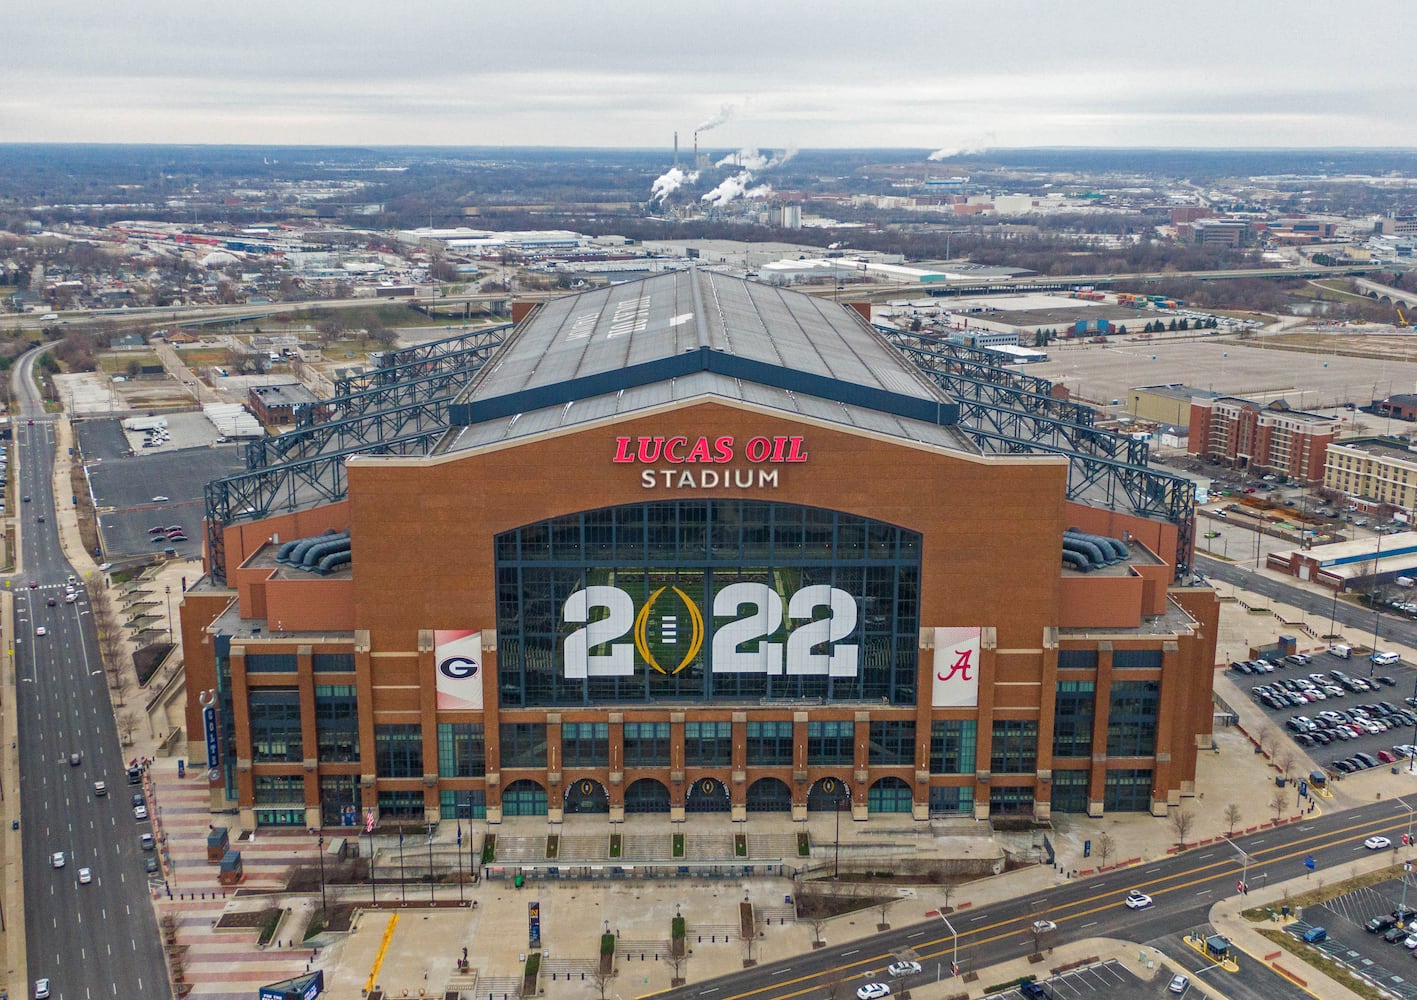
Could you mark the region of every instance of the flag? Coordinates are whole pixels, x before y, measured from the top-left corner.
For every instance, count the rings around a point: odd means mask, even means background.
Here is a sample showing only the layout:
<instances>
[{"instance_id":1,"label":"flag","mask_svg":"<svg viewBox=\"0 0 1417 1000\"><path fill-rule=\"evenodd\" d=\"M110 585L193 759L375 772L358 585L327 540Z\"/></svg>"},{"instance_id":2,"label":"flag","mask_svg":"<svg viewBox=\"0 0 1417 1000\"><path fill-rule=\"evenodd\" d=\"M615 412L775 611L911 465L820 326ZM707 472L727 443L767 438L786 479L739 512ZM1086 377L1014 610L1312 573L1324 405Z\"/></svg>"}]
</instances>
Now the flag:
<instances>
[{"instance_id":1,"label":"flag","mask_svg":"<svg viewBox=\"0 0 1417 1000\"><path fill-rule=\"evenodd\" d=\"M462 842L462 833L461 826L459 820L457 827L457 845L460 849Z\"/></svg>"},{"instance_id":2,"label":"flag","mask_svg":"<svg viewBox=\"0 0 1417 1000\"><path fill-rule=\"evenodd\" d=\"M404 842L404 832L402 827L400 824L399 831L399 838L398 842L401 847Z\"/></svg>"}]
</instances>

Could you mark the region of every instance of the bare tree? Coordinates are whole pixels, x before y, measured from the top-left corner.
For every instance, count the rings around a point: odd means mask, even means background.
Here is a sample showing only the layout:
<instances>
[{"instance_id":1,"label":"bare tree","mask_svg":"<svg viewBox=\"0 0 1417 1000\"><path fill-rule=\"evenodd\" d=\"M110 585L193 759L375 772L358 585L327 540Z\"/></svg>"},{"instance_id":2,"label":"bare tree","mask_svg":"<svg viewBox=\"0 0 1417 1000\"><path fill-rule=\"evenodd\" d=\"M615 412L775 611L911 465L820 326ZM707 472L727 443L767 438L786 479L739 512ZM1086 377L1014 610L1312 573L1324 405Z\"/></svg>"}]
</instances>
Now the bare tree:
<instances>
[{"instance_id":1,"label":"bare tree","mask_svg":"<svg viewBox=\"0 0 1417 1000\"><path fill-rule=\"evenodd\" d=\"M1107 867L1108 860L1115 850L1115 842L1108 832L1102 832L1099 836L1097 842L1097 850L1100 860L1100 867Z\"/></svg>"},{"instance_id":2,"label":"bare tree","mask_svg":"<svg viewBox=\"0 0 1417 1000\"><path fill-rule=\"evenodd\" d=\"M947 913L951 911L950 904L950 900L954 887L950 882L943 882L940 886L943 898L941 912Z\"/></svg>"},{"instance_id":3,"label":"bare tree","mask_svg":"<svg viewBox=\"0 0 1417 1000\"><path fill-rule=\"evenodd\" d=\"M131 745L133 741L133 736L139 723L139 718L136 712L130 710L121 713L116 720L123 746Z\"/></svg>"},{"instance_id":4,"label":"bare tree","mask_svg":"<svg viewBox=\"0 0 1417 1000\"><path fill-rule=\"evenodd\" d=\"M877 931L882 931L890 929L890 925L888 921L888 912L890 908L897 900L893 899L887 899L877 904L877 909L880 915L880 919L877 926Z\"/></svg>"},{"instance_id":5,"label":"bare tree","mask_svg":"<svg viewBox=\"0 0 1417 1000\"><path fill-rule=\"evenodd\" d=\"M1261 750L1266 757L1270 755L1274 744L1278 736L1278 732L1273 725L1267 723L1260 729L1257 740Z\"/></svg>"},{"instance_id":6,"label":"bare tree","mask_svg":"<svg viewBox=\"0 0 1417 1000\"><path fill-rule=\"evenodd\" d=\"M1284 790L1278 788L1272 797L1269 804L1275 815L1276 823L1281 816L1287 802L1287 795Z\"/></svg>"},{"instance_id":7,"label":"bare tree","mask_svg":"<svg viewBox=\"0 0 1417 1000\"><path fill-rule=\"evenodd\" d=\"M1241 818L1241 810L1237 804L1232 803L1226 807L1223 817L1228 826L1229 834L1233 836L1235 827Z\"/></svg>"},{"instance_id":8,"label":"bare tree","mask_svg":"<svg viewBox=\"0 0 1417 1000\"><path fill-rule=\"evenodd\" d=\"M668 961L671 967L672 973L671 988L683 985L685 981L682 975L687 958L686 953L678 948L677 949L672 941L668 956Z\"/></svg>"},{"instance_id":9,"label":"bare tree","mask_svg":"<svg viewBox=\"0 0 1417 1000\"><path fill-rule=\"evenodd\" d=\"M1170 823L1175 833L1180 847L1184 849L1188 837L1193 827L1195 818L1193 813L1184 809L1179 809L1170 816Z\"/></svg>"},{"instance_id":10,"label":"bare tree","mask_svg":"<svg viewBox=\"0 0 1417 1000\"><path fill-rule=\"evenodd\" d=\"M818 948L823 947L825 943L822 937L822 931L825 925L827 919L825 915L814 912L811 915L807 916L807 920L812 930L813 936L813 947Z\"/></svg>"},{"instance_id":11,"label":"bare tree","mask_svg":"<svg viewBox=\"0 0 1417 1000\"><path fill-rule=\"evenodd\" d=\"M598 967L591 973L591 977L593 984L597 991L599 1000L607 1000L610 984L615 974L613 971L606 971Z\"/></svg>"},{"instance_id":12,"label":"bare tree","mask_svg":"<svg viewBox=\"0 0 1417 1000\"><path fill-rule=\"evenodd\" d=\"M1293 774L1297 761L1296 757L1293 751L1285 749L1278 756L1276 760L1276 765L1279 770L1285 777L1287 782L1293 780Z\"/></svg>"},{"instance_id":13,"label":"bare tree","mask_svg":"<svg viewBox=\"0 0 1417 1000\"><path fill-rule=\"evenodd\" d=\"M744 968L749 968L756 965L757 961L754 955L754 951L757 944L756 936L743 938L744 955L743 964ZM819 936L819 930L817 927L817 919L812 920L814 931ZM820 947L821 943L814 943L814 947Z\"/></svg>"}]
</instances>

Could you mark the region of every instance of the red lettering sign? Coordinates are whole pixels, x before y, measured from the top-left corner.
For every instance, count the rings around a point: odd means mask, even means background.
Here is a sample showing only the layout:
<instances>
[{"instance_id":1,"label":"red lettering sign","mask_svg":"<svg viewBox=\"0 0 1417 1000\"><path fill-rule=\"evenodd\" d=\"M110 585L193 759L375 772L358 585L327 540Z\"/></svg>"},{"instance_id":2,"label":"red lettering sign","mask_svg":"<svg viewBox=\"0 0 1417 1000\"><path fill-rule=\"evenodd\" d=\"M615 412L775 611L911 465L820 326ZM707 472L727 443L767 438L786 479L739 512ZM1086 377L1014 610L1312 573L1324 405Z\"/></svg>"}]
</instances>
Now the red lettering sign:
<instances>
[{"instance_id":1,"label":"red lettering sign","mask_svg":"<svg viewBox=\"0 0 1417 1000\"><path fill-rule=\"evenodd\" d=\"M958 674L961 680L970 681L969 671L972 666L971 662L972 650L963 650L959 655L954 663L949 669L948 673L942 671L937 674L937 678L941 681L949 681Z\"/></svg>"},{"instance_id":2,"label":"red lettering sign","mask_svg":"<svg viewBox=\"0 0 1417 1000\"><path fill-rule=\"evenodd\" d=\"M612 461L618 464L725 464L736 458L736 442L733 436L702 436L692 439L686 436L642 436L635 438L617 436ZM804 436L758 436L749 439L743 446L742 456L751 463L802 463L808 460Z\"/></svg>"}]
</instances>

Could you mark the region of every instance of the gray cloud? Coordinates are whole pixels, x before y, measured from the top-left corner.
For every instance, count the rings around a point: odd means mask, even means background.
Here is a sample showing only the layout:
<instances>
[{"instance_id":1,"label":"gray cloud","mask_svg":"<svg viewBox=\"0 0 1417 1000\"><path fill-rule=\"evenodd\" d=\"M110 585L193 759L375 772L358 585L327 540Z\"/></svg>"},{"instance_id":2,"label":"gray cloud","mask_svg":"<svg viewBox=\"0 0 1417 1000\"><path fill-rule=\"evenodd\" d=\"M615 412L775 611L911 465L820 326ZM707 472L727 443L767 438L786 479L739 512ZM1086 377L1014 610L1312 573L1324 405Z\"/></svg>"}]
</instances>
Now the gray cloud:
<instances>
[{"instance_id":1,"label":"gray cloud","mask_svg":"<svg viewBox=\"0 0 1417 1000\"><path fill-rule=\"evenodd\" d=\"M870 6L844 0L725 0L691 9L633 0L589 7L570 0L532 0L518 5L414 0L394 6L362 0L253 1L220 7L151 0L122 11L93 0L54 0L6 13L7 57L0 65L0 140L399 144L513 144L663 146L729 105L736 113L702 138L717 149L854 146L959 147L991 135L990 145L1417 145L1417 125L1404 103L1417 88L1417 21L1407 0L1374 0L1350 15L1318 0L1290 0L1281 6L1200 0L1168 5L1103 0L1063 7L997 0L875 0Z\"/></svg>"}]
</instances>

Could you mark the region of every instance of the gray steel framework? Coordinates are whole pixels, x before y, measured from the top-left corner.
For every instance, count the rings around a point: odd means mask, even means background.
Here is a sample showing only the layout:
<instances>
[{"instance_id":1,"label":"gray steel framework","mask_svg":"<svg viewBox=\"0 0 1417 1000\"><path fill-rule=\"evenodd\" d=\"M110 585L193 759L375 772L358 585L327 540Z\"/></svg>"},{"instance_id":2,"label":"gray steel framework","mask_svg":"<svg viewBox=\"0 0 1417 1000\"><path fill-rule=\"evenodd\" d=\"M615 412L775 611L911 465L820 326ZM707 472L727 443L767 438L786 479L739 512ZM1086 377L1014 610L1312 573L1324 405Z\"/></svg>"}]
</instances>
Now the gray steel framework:
<instances>
[{"instance_id":1,"label":"gray steel framework","mask_svg":"<svg viewBox=\"0 0 1417 1000\"><path fill-rule=\"evenodd\" d=\"M346 449L212 481L204 487L207 540L211 574L214 581L225 584L223 528L239 519L258 520L276 512L289 511L344 499L347 493L346 459L352 455L423 455L446 430L446 424L402 437L353 446Z\"/></svg>"},{"instance_id":2,"label":"gray steel framework","mask_svg":"<svg viewBox=\"0 0 1417 1000\"><path fill-rule=\"evenodd\" d=\"M247 467L254 471L283 463L310 460L324 453L345 454L357 452L362 444L370 447L414 433L448 428L448 395L441 396L361 416L320 424L287 434L253 441L247 445Z\"/></svg>"},{"instance_id":3,"label":"gray steel framework","mask_svg":"<svg viewBox=\"0 0 1417 1000\"><path fill-rule=\"evenodd\" d=\"M995 366L986 352L880 327L876 328L939 385L961 401L959 429L987 452L1017 453L1040 452L1064 455L1069 458L1068 498L1116 508L1119 504L1137 514L1164 518L1177 526L1176 576L1188 575L1194 546L1195 514L1195 487L1192 481L1148 468L1149 445L1093 426L1091 410L1085 418L1076 404L1056 400L1038 388L1052 383Z\"/></svg>"},{"instance_id":4,"label":"gray steel framework","mask_svg":"<svg viewBox=\"0 0 1417 1000\"><path fill-rule=\"evenodd\" d=\"M275 512L344 498L346 487L344 459L352 454L424 454L448 427L447 402L505 338L509 326L466 333L383 355L380 368L338 382L334 404L349 415L248 448L250 472L209 483L206 488L207 531L214 578L222 579L221 528L240 517L259 518ZM1194 483L1146 467L1150 452L1146 444L1095 427L1093 410L1050 395L1052 382L997 364L987 353L898 330L877 328L882 335L960 403L960 429L988 453L1055 453L1069 458L1068 497L1164 519L1178 525L1177 576L1189 572L1194 543Z\"/></svg>"},{"instance_id":5,"label":"gray steel framework","mask_svg":"<svg viewBox=\"0 0 1417 1000\"><path fill-rule=\"evenodd\" d=\"M462 346L455 349L445 341L434 342L439 349L424 356L394 365L370 369L357 375L346 376L335 380L335 395L332 401L337 404L340 399L394 384L409 378L467 369L470 359L480 363L504 343L508 326L461 335Z\"/></svg>"}]
</instances>

